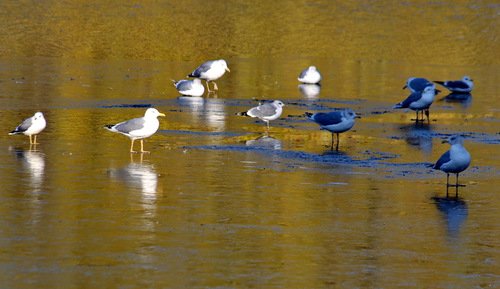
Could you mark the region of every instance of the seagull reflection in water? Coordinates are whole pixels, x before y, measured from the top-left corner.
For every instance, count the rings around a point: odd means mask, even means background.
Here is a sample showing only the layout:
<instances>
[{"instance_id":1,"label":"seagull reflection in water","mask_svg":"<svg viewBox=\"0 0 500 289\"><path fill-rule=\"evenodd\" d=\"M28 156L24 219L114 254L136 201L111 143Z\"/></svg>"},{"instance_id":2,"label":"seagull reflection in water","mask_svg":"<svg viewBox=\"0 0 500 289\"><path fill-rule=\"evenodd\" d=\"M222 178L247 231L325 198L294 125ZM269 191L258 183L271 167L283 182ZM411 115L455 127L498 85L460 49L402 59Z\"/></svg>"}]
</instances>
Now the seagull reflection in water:
<instances>
[{"instance_id":1,"label":"seagull reflection in water","mask_svg":"<svg viewBox=\"0 0 500 289\"><path fill-rule=\"evenodd\" d=\"M143 203L153 203L157 197L157 193L158 175L153 165L143 163L143 156L141 153L140 158L140 162L137 163L133 161L133 155L131 155L131 160L130 164L123 168L119 169L112 169L108 170L108 173L111 177L124 183L128 186L134 188L141 190L142 194Z\"/></svg>"},{"instance_id":2,"label":"seagull reflection in water","mask_svg":"<svg viewBox=\"0 0 500 289\"><path fill-rule=\"evenodd\" d=\"M245 143L246 146L266 149L277 150L281 150L282 148L282 141L265 134L255 138L257 139L247 140Z\"/></svg>"},{"instance_id":3,"label":"seagull reflection in water","mask_svg":"<svg viewBox=\"0 0 500 289\"><path fill-rule=\"evenodd\" d=\"M413 123L400 127L399 129L402 133L405 140L409 145L417 147L426 154L431 154L433 145L432 140L432 134L433 130L430 124L422 123Z\"/></svg>"},{"instance_id":4,"label":"seagull reflection in water","mask_svg":"<svg viewBox=\"0 0 500 289\"><path fill-rule=\"evenodd\" d=\"M321 86L318 84L302 84L298 85L299 90L304 97L314 99L318 97L320 93L321 89Z\"/></svg>"},{"instance_id":5,"label":"seagull reflection in water","mask_svg":"<svg viewBox=\"0 0 500 289\"><path fill-rule=\"evenodd\" d=\"M443 101L451 103L460 103L463 108L467 108L471 105L472 101L472 96L470 93L466 93L452 92L439 100L439 101Z\"/></svg>"},{"instance_id":6,"label":"seagull reflection in water","mask_svg":"<svg viewBox=\"0 0 500 289\"><path fill-rule=\"evenodd\" d=\"M446 224L447 234L448 238L452 241L458 239L460 232L461 228L466 220L468 216L468 207L466 203L462 198L458 197L458 187L455 196L449 196L447 189L446 197L442 197L436 196L431 198L436 206Z\"/></svg>"},{"instance_id":7,"label":"seagull reflection in water","mask_svg":"<svg viewBox=\"0 0 500 289\"><path fill-rule=\"evenodd\" d=\"M23 169L29 176L29 185L32 190L29 194L30 200L29 198L32 213L31 214L31 223L35 224L39 222L42 216L42 208L43 200L41 199L45 170L45 156L42 152L35 150L36 146L30 145L30 149L26 150L21 148L8 148L22 164Z\"/></svg>"},{"instance_id":8,"label":"seagull reflection in water","mask_svg":"<svg viewBox=\"0 0 500 289\"><path fill-rule=\"evenodd\" d=\"M30 179L29 177L30 185L34 191L40 191L43 181L45 165L45 160L44 155L42 152L35 150L36 146L30 146L30 150L26 150L19 148L11 149L15 155L17 159L21 161L24 169L29 173Z\"/></svg>"}]
</instances>

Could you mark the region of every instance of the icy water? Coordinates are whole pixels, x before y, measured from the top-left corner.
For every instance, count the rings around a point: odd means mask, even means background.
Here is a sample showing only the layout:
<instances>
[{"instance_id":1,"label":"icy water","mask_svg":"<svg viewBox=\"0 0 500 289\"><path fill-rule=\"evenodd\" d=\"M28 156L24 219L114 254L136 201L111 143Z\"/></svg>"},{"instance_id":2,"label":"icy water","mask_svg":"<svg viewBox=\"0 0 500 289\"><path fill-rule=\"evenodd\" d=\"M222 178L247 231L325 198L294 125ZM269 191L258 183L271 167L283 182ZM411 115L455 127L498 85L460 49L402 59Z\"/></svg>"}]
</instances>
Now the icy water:
<instances>
[{"instance_id":1,"label":"icy water","mask_svg":"<svg viewBox=\"0 0 500 289\"><path fill-rule=\"evenodd\" d=\"M499 5L492 2L447 1L349 4L341 2L196 1L135 4L42 1L5 3L0 13L2 41L0 45L0 114L3 132L0 138L0 288L495 288L500 286L499 197L499 105ZM470 96L453 97L443 88L432 107L430 124L413 124L414 113L390 109L409 94L401 89L409 75L437 80L456 79L469 74L477 85ZM182 79L205 59L226 58L232 71L218 81L219 93L198 98L179 97L169 79ZM103 125L141 116L147 107L154 107L167 115L160 119L160 130L144 143L150 154L129 154L129 138L104 130ZM474 161L459 179L467 187L446 191L446 174L428 168L450 147L440 141L455 132L466 135L465 145ZM352 130L341 135L339 152L330 151L331 135L301 116L307 111L318 112L347 106L362 115ZM261 99L280 99L285 103L284 112L266 135L264 122L235 115L257 104ZM7 136L8 132L36 111L43 111L49 125L32 147L26 136ZM300 71L313 63L323 73L322 87L302 87L296 79Z\"/></svg>"}]
</instances>

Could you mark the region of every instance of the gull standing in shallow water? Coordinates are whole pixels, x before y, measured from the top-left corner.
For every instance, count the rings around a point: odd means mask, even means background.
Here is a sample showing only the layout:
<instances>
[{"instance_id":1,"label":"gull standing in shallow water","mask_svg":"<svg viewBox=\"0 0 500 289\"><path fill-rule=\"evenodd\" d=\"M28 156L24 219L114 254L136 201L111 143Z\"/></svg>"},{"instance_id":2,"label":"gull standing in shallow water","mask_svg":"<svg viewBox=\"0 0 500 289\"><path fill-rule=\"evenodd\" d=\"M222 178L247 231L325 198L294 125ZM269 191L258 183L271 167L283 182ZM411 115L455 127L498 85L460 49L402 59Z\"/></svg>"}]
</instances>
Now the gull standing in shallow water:
<instances>
[{"instance_id":1,"label":"gull standing in shallow water","mask_svg":"<svg viewBox=\"0 0 500 289\"><path fill-rule=\"evenodd\" d=\"M38 134L45 129L46 125L46 121L44 117L42 112L37 112L31 117L26 119L18 126L14 130L9 133L9 135L22 134L29 136L30 144L39 144L36 142L37 134ZM32 140L32 136L34 136L34 140Z\"/></svg>"},{"instance_id":2,"label":"gull standing in shallow water","mask_svg":"<svg viewBox=\"0 0 500 289\"><path fill-rule=\"evenodd\" d=\"M148 153L148 151L144 151L143 146L143 139L151 136L158 130L159 126L158 116L165 116L165 114L161 113L155 108L148 108L145 113L144 117L136 118L119 123L114 125L105 125L105 128L111 131L123 134L127 136L131 139L131 143L130 152L135 153L133 150L133 145L135 140L139 139L141 144L141 153Z\"/></svg>"},{"instance_id":3,"label":"gull standing in shallow water","mask_svg":"<svg viewBox=\"0 0 500 289\"><path fill-rule=\"evenodd\" d=\"M458 184L458 179L459 173L467 169L471 161L471 157L469 153L463 145L464 138L458 135L455 135L446 140L442 142L448 142L452 147L440 157L436 163L432 168L447 173L447 186L464 186ZM449 185L449 176L450 172L456 174L456 185Z\"/></svg>"},{"instance_id":4,"label":"gull standing in shallow water","mask_svg":"<svg viewBox=\"0 0 500 289\"><path fill-rule=\"evenodd\" d=\"M199 66L193 72L188 75L188 77L192 77L196 78L205 79L207 87L208 92L211 92L209 85L210 80L214 82L214 90L218 90L217 84L214 81L218 79L223 76L226 71L231 72L227 65L226 61L222 59L219 60L214 60L208 61Z\"/></svg>"},{"instance_id":5,"label":"gull standing in shallow water","mask_svg":"<svg viewBox=\"0 0 500 289\"><path fill-rule=\"evenodd\" d=\"M474 86L473 80L468 76L464 76L461 80L451 81L434 81L434 82L443 86L452 92L467 93L471 92Z\"/></svg>"},{"instance_id":6,"label":"gull standing in shallow water","mask_svg":"<svg viewBox=\"0 0 500 289\"><path fill-rule=\"evenodd\" d=\"M433 103L435 96L435 88L432 86L426 86L422 92L414 92L408 96L405 100L393 106L394 110L395 109L409 108L416 111L416 122L420 121L419 118L419 111L422 111L422 122L424 119L423 115L425 110L428 121L430 121L429 116L429 106Z\"/></svg>"},{"instance_id":7,"label":"gull standing in shallow water","mask_svg":"<svg viewBox=\"0 0 500 289\"><path fill-rule=\"evenodd\" d=\"M320 129L328 130L332 133L332 137L331 148L333 151L334 138L334 134L338 135L337 136L337 140L336 149L338 152L339 142L339 134L346 131L350 130L354 126L355 122L355 118L361 118L351 109L347 108L342 110L329 112L330 113L314 113L306 112L305 116L319 125L320 125Z\"/></svg>"},{"instance_id":8,"label":"gull standing in shallow water","mask_svg":"<svg viewBox=\"0 0 500 289\"><path fill-rule=\"evenodd\" d=\"M202 84L200 79L196 78L192 80L182 80L178 81L172 80L173 83L177 90L181 95L199 97L203 95L205 90L204 86Z\"/></svg>"},{"instance_id":9,"label":"gull standing in shallow water","mask_svg":"<svg viewBox=\"0 0 500 289\"><path fill-rule=\"evenodd\" d=\"M308 68L303 70L300 74L298 78L299 81L303 83L310 84L316 84L320 82L322 78L320 73L315 66L309 66Z\"/></svg>"},{"instance_id":10,"label":"gull standing in shallow water","mask_svg":"<svg viewBox=\"0 0 500 289\"><path fill-rule=\"evenodd\" d=\"M258 106L252 108L245 112L236 113L238 115L252 117L256 117L266 122L267 124L267 130L269 130L269 121L279 118L282 113L284 105L282 101L278 100L272 101L266 101Z\"/></svg>"}]
</instances>

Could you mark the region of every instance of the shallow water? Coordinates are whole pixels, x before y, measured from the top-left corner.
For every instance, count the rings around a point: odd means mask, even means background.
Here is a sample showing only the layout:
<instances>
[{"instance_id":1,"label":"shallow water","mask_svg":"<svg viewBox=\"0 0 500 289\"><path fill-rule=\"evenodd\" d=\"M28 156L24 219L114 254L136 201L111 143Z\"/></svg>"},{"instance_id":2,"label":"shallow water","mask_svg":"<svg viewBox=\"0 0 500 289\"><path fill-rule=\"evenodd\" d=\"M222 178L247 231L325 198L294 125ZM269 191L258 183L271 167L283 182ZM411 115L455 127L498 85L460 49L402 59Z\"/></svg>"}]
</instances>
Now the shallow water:
<instances>
[{"instance_id":1,"label":"shallow water","mask_svg":"<svg viewBox=\"0 0 500 289\"><path fill-rule=\"evenodd\" d=\"M335 2L304 3L255 1L250 4L235 2L170 2L128 5L91 2L80 4L49 2L4 5L0 17L6 25L0 28L5 40L0 45L0 114L5 133L0 135L0 288L285 288L493 288L499 286L498 164L499 120L498 5L483 2L479 4L439 1L426 4L405 2L397 6L382 1L359 6ZM443 89L432 106L430 124L413 124L414 112L394 111L390 108L408 94L401 89L408 76L424 76L430 79L457 79L467 74L476 81L472 96L452 98ZM226 57L232 71L218 81L219 93L201 98L179 97L169 80L183 78L204 59ZM453 187L446 194L446 174L427 168L449 147L440 140L454 132L466 135L466 146L474 160L462 177L457 199ZM149 154L128 154L129 139L105 130L102 125L140 116L152 105L164 113L158 133L144 142ZM339 152L330 151L331 135L302 117L304 111L324 111L338 107L350 107L362 115L352 130L341 135ZM268 135L263 122L235 115L253 106L261 99L281 99L286 105L282 117L272 123ZM39 137L40 145L30 147L27 137L6 134L36 110L44 111L49 126ZM300 87L296 78L301 69L311 64L317 65L324 78L321 87Z\"/></svg>"}]
</instances>

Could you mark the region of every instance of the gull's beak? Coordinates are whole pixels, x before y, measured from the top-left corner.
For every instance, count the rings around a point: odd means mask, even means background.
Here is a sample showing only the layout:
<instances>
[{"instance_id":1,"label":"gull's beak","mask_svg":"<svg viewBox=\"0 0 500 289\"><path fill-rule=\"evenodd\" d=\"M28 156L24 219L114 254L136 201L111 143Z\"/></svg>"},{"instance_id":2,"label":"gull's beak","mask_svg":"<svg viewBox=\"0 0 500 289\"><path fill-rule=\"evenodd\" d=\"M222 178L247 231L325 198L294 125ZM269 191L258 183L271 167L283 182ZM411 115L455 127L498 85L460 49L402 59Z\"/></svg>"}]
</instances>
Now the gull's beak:
<instances>
[{"instance_id":1,"label":"gull's beak","mask_svg":"<svg viewBox=\"0 0 500 289\"><path fill-rule=\"evenodd\" d=\"M448 140L446 139L441 141L443 142L441 143L448 143Z\"/></svg>"},{"instance_id":2,"label":"gull's beak","mask_svg":"<svg viewBox=\"0 0 500 289\"><path fill-rule=\"evenodd\" d=\"M404 89L408 88L407 87L407 85L405 85L401 88Z\"/></svg>"},{"instance_id":3,"label":"gull's beak","mask_svg":"<svg viewBox=\"0 0 500 289\"><path fill-rule=\"evenodd\" d=\"M355 118L359 118L360 120L361 116L357 115L356 115Z\"/></svg>"},{"instance_id":4,"label":"gull's beak","mask_svg":"<svg viewBox=\"0 0 500 289\"><path fill-rule=\"evenodd\" d=\"M164 116L167 116L163 113L159 113L158 116L166 117Z\"/></svg>"},{"instance_id":5,"label":"gull's beak","mask_svg":"<svg viewBox=\"0 0 500 289\"><path fill-rule=\"evenodd\" d=\"M230 72L230 69L227 67L224 69L228 72Z\"/></svg>"}]
</instances>

